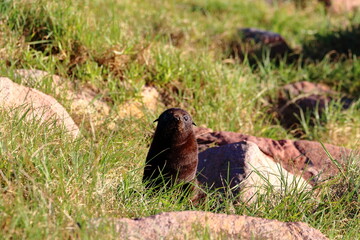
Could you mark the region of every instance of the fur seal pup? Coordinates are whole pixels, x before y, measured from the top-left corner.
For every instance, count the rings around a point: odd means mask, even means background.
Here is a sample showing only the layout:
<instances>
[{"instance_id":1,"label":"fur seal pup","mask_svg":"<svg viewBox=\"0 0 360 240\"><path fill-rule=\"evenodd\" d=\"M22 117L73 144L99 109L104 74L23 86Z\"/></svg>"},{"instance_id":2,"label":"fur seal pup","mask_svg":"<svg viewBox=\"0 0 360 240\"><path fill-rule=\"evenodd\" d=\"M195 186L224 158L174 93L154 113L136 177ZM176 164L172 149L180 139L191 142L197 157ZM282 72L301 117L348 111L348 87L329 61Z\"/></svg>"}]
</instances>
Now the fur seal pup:
<instances>
[{"instance_id":1,"label":"fur seal pup","mask_svg":"<svg viewBox=\"0 0 360 240\"><path fill-rule=\"evenodd\" d=\"M189 185L195 178L198 162L198 149L193 127L194 123L189 113L182 109L178 108L170 108L163 112L154 122L158 122L150 148L146 158L146 165L144 169L143 181L148 189L153 188L158 189L165 183L168 188L177 183L186 183L183 185Z\"/></svg>"}]
</instances>

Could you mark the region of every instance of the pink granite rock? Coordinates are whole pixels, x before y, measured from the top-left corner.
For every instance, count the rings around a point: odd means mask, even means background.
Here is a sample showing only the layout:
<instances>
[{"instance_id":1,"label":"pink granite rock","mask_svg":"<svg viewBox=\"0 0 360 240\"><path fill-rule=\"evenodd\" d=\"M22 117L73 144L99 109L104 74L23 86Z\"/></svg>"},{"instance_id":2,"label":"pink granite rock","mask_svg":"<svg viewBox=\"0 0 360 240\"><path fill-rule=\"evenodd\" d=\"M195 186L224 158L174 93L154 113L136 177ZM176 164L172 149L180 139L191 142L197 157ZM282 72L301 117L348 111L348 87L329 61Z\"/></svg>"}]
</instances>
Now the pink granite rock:
<instances>
[{"instance_id":1,"label":"pink granite rock","mask_svg":"<svg viewBox=\"0 0 360 240\"><path fill-rule=\"evenodd\" d=\"M280 164L287 171L295 175L300 175L307 180L314 184L318 181L333 176L338 173L338 168L331 160L319 142L300 140L296 141L288 140L274 140L267 138L256 137L239 133L222 131L212 132L206 128L206 130L197 128L195 130L200 151L205 149L210 145L215 145L222 146L228 144L244 141L250 141L255 143L264 154ZM348 149L328 144L324 144L327 151L331 154L332 158L337 160L340 164L344 162L342 161L352 152Z\"/></svg>"},{"instance_id":2,"label":"pink granite rock","mask_svg":"<svg viewBox=\"0 0 360 240\"><path fill-rule=\"evenodd\" d=\"M73 116L74 121L78 123L78 124L82 123L84 119L89 119L95 126L100 125L104 122L104 118L110 113L111 109L109 105L102 99L101 95L97 90L90 86L83 86L77 90L76 84L72 82L62 78L60 76L54 75L44 71L33 69L19 69L15 71L15 76L20 77L23 83L31 86L35 85L35 86L46 80L50 80L51 82L50 86L52 87L54 91L56 96L65 98L70 104L70 112Z\"/></svg>"},{"instance_id":3,"label":"pink granite rock","mask_svg":"<svg viewBox=\"0 0 360 240\"><path fill-rule=\"evenodd\" d=\"M55 120L58 125L63 125L74 138L78 136L80 132L78 127L62 105L57 102L54 98L39 91L35 89L26 87L13 82L9 78L0 77L0 108L5 109L21 108L24 112L29 109L26 119L36 118L42 122L48 121Z\"/></svg>"},{"instance_id":4,"label":"pink granite rock","mask_svg":"<svg viewBox=\"0 0 360 240\"><path fill-rule=\"evenodd\" d=\"M256 144L250 141L242 141L236 143L228 144L218 147L209 148L199 154L198 174L197 179L202 184L213 189L217 189L224 192L229 188L234 195L240 194L240 200L244 202L253 202L259 194L266 192L269 186L274 191L281 193L286 188L287 190L295 188L300 191L310 189L308 183L300 176L296 176L290 173L282 167L280 163L275 162L273 158L263 153Z\"/></svg>"},{"instance_id":5,"label":"pink granite rock","mask_svg":"<svg viewBox=\"0 0 360 240\"><path fill-rule=\"evenodd\" d=\"M212 239L266 239L273 240L277 239L298 240L302 239L313 240L324 240L328 238L319 231L301 222L282 222L275 220L264 219L255 217L233 215L219 214L209 212L193 211L183 211L181 212L167 212L152 216L138 219L133 219L123 218L111 220L120 239L176 239L198 239L199 237L208 236ZM93 224L97 227L102 224L100 219Z\"/></svg>"}]
</instances>

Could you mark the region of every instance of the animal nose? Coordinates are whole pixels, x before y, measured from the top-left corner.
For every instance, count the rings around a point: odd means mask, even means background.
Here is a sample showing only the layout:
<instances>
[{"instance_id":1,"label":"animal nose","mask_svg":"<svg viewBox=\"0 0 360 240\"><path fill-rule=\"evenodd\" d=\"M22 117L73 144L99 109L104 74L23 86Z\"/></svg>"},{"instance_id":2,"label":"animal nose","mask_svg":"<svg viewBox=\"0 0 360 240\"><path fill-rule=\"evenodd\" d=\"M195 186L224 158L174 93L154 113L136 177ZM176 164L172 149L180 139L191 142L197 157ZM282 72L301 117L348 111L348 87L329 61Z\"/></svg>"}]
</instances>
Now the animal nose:
<instances>
[{"instance_id":1,"label":"animal nose","mask_svg":"<svg viewBox=\"0 0 360 240\"><path fill-rule=\"evenodd\" d=\"M179 122L180 120L180 116L176 115L174 115L174 117L175 121Z\"/></svg>"}]
</instances>

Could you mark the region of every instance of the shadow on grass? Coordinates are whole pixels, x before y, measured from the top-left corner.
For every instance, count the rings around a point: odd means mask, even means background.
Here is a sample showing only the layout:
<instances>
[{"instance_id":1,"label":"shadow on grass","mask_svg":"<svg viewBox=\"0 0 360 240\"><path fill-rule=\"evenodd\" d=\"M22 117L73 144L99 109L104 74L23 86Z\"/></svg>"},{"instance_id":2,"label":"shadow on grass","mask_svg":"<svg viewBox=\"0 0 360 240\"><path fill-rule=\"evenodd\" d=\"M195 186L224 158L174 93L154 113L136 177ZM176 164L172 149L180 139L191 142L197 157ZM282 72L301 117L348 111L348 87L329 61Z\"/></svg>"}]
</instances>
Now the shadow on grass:
<instances>
[{"instance_id":1,"label":"shadow on grass","mask_svg":"<svg viewBox=\"0 0 360 240\"><path fill-rule=\"evenodd\" d=\"M230 39L227 50L230 57L237 58L241 61L248 60L250 64L256 66L269 59L275 63L284 62L288 64L299 63L303 65L327 59L331 62L345 61L360 56L360 46L359 42L360 36L360 25L355 24L348 27L337 29L323 33L318 33L304 40L300 49L290 47L281 35L268 31L250 28L246 29L239 29L237 33Z\"/></svg>"},{"instance_id":2,"label":"shadow on grass","mask_svg":"<svg viewBox=\"0 0 360 240\"><path fill-rule=\"evenodd\" d=\"M339 29L329 32L321 34L319 33L314 35L313 38L305 42L302 47L305 60L309 59L314 60L321 60L325 57L329 57L333 61L338 61L344 59L351 58L355 56L360 56L360 46L359 42L360 36L360 25L353 25L343 29Z\"/></svg>"},{"instance_id":3,"label":"shadow on grass","mask_svg":"<svg viewBox=\"0 0 360 240\"><path fill-rule=\"evenodd\" d=\"M22 32L25 38L25 41L29 43L30 47L38 51L45 52L48 54L55 54L59 53L59 47L56 42L56 36L63 36L65 33L64 27L62 23L55 23L49 12L42 6L37 8L36 5L32 5L28 4L23 7L23 9L16 9L16 6L10 6L6 9L2 9L3 12L8 15L7 23L10 27L13 30Z\"/></svg>"}]
</instances>

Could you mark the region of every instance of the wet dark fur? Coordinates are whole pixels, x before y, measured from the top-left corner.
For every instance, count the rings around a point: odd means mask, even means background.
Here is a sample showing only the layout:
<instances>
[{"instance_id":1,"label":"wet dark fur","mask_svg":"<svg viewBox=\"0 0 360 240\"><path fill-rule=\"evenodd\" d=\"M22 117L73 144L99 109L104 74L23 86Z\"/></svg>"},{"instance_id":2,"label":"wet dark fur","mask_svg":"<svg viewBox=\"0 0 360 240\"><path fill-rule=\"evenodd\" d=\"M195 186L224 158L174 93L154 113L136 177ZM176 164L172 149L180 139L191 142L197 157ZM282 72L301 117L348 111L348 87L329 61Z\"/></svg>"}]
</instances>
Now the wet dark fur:
<instances>
[{"instance_id":1,"label":"wet dark fur","mask_svg":"<svg viewBox=\"0 0 360 240\"><path fill-rule=\"evenodd\" d=\"M158 124L146 160L146 165L144 170L143 181L146 185L147 188L157 188L163 186L165 182L169 187L177 183L188 183L194 181L198 162L198 150L195 136L192 125L194 124L190 115L185 111L179 108L171 108L162 113L157 120Z\"/></svg>"}]
</instances>

